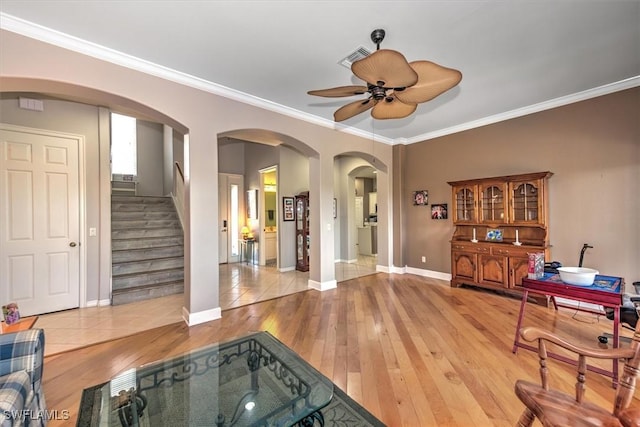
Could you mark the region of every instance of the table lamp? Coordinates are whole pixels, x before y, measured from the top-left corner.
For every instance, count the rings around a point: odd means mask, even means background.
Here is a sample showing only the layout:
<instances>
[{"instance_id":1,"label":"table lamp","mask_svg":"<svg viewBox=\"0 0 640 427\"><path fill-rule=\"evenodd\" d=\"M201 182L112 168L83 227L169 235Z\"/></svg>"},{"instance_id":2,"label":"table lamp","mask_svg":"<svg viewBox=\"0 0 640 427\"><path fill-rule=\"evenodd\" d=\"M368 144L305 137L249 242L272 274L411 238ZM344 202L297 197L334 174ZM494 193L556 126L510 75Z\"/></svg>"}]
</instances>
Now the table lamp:
<instances>
[{"instance_id":1,"label":"table lamp","mask_svg":"<svg viewBox=\"0 0 640 427\"><path fill-rule=\"evenodd\" d=\"M247 226L243 226L241 230L242 238L245 240L247 240L250 232L250 230Z\"/></svg>"}]
</instances>

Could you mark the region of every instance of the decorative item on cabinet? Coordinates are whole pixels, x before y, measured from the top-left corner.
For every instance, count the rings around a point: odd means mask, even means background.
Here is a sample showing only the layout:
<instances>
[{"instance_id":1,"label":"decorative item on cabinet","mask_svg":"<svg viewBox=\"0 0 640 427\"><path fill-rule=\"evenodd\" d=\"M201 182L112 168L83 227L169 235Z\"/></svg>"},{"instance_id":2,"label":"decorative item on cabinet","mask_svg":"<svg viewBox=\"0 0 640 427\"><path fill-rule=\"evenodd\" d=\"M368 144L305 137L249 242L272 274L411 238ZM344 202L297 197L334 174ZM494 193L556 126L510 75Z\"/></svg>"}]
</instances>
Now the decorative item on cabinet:
<instances>
[{"instance_id":1,"label":"decorative item on cabinet","mask_svg":"<svg viewBox=\"0 0 640 427\"><path fill-rule=\"evenodd\" d=\"M300 271L309 271L309 252L310 246L309 223L309 192L304 192L295 196L295 211L296 241L296 269Z\"/></svg>"},{"instance_id":2,"label":"decorative item on cabinet","mask_svg":"<svg viewBox=\"0 0 640 427\"><path fill-rule=\"evenodd\" d=\"M517 228L515 231L515 242L514 240L513 245L520 246L523 244L519 241L519 231Z\"/></svg>"},{"instance_id":3,"label":"decorative item on cabinet","mask_svg":"<svg viewBox=\"0 0 640 427\"><path fill-rule=\"evenodd\" d=\"M452 217L455 229L451 239L451 270L452 274L451 287L469 285L518 294L521 288L522 280L528 276L529 253L544 253L544 259L550 259L550 245L548 235L547 185L551 172L536 173L449 182L452 187Z\"/></svg>"},{"instance_id":4,"label":"decorative item on cabinet","mask_svg":"<svg viewBox=\"0 0 640 427\"><path fill-rule=\"evenodd\" d=\"M486 235L486 241L495 242L502 242L503 238L503 230L501 229L488 229Z\"/></svg>"}]
</instances>

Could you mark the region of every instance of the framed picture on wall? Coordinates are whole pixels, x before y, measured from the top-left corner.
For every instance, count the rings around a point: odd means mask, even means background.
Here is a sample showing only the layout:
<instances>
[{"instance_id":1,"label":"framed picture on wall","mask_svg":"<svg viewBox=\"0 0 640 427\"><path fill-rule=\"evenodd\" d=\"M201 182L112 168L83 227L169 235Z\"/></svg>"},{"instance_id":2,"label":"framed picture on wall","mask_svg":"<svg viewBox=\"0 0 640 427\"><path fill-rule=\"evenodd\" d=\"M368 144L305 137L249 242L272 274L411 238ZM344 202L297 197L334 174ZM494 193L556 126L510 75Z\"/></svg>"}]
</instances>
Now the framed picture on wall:
<instances>
[{"instance_id":1,"label":"framed picture on wall","mask_svg":"<svg viewBox=\"0 0 640 427\"><path fill-rule=\"evenodd\" d=\"M423 206L428 204L428 191L426 190L421 190L419 191L414 191L413 196L413 205L416 206Z\"/></svg>"},{"instance_id":2,"label":"framed picture on wall","mask_svg":"<svg viewBox=\"0 0 640 427\"><path fill-rule=\"evenodd\" d=\"M432 219L447 219L448 217L447 208L447 204L432 204L431 207L431 215Z\"/></svg>"},{"instance_id":3,"label":"framed picture on wall","mask_svg":"<svg viewBox=\"0 0 640 427\"><path fill-rule=\"evenodd\" d=\"M283 197L283 221L294 221L295 217L294 206L294 197Z\"/></svg>"}]
</instances>

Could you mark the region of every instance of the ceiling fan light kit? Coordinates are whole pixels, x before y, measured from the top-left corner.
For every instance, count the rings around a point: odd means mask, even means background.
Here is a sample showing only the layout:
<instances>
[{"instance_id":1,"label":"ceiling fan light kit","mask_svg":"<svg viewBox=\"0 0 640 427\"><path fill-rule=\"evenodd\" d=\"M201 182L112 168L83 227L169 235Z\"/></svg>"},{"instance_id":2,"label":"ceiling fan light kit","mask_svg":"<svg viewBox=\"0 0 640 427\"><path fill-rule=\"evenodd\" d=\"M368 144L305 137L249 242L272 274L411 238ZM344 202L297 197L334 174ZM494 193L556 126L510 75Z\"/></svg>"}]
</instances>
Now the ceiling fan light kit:
<instances>
[{"instance_id":1,"label":"ceiling fan light kit","mask_svg":"<svg viewBox=\"0 0 640 427\"><path fill-rule=\"evenodd\" d=\"M377 46L377 50L369 56L352 63L351 68L354 75L367 83L367 86L344 86L327 89L308 91L310 95L326 97L344 97L368 94L368 99L348 103L334 112L334 120L338 122L346 120L370 109L373 118L382 120L403 118L413 114L417 108L417 104L429 101L457 85L462 80L462 73L457 70L441 66L430 61L422 60L409 63L401 53L394 50L380 49L380 44L385 35L385 30L377 29L371 33L371 39Z\"/></svg>"}]
</instances>

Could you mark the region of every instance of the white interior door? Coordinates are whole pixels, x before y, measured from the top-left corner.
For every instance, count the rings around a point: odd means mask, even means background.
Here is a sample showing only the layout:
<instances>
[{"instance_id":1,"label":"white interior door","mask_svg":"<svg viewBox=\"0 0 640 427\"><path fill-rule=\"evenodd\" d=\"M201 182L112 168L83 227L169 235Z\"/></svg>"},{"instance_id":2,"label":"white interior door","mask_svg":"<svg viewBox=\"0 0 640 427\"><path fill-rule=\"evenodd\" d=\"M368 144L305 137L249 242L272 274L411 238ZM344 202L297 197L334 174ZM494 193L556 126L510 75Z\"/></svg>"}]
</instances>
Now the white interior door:
<instances>
[{"instance_id":1,"label":"white interior door","mask_svg":"<svg viewBox=\"0 0 640 427\"><path fill-rule=\"evenodd\" d=\"M227 263L238 262L240 257L240 252L239 241L241 234L241 227L245 224L241 212L244 212L244 203L243 178L241 175L225 174L219 174L219 263Z\"/></svg>"},{"instance_id":2,"label":"white interior door","mask_svg":"<svg viewBox=\"0 0 640 427\"><path fill-rule=\"evenodd\" d=\"M79 307L80 291L80 249L79 180L79 140L57 134L25 129L13 129L9 126L0 125L0 254L0 297L3 303L16 302L23 316Z\"/></svg>"},{"instance_id":3,"label":"white interior door","mask_svg":"<svg viewBox=\"0 0 640 427\"><path fill-rule=\"evenodd\" d=\"M229 263L228 256L229 224L228 201L229 197L228 190L228 180L226 174L219 174L219 189L218 193L219 207L219 222L218 226L219 230L219 264Z\"/></svg>"}]
</instances>

